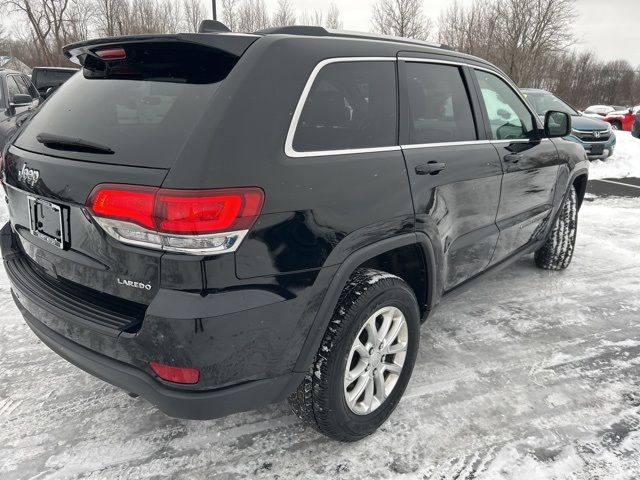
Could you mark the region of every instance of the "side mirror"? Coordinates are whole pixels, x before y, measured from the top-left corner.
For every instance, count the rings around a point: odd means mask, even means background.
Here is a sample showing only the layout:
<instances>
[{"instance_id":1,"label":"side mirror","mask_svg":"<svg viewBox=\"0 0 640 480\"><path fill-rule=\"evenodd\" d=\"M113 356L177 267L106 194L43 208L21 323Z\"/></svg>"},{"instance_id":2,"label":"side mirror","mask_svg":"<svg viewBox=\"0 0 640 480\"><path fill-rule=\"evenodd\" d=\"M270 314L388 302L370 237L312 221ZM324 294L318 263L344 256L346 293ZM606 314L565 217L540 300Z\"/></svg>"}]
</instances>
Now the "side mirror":
<instances>
[{"instance_id":1,"label":"side mirror","mask_svg":"<svg viewBox=\"0 0 640 480\"><path fill-rule=\"evenodd\" d=\"M11 99L10 106L13 107L17 107L26 106L30 105L33 101L32 97L30 95L22 94L15 94Z\"/></svg>"},{"instance_id":2,"label":"side mirror","mask_svg":"<svg viewBox=\"0 0 640 480\"><path fill-rule=\"evenodd\" d=\"M559 138L567 136L571 133L572 127L572 123L571 116L565 112L553 111L548 111L545 116L544 128L545 136L549 138Z\"/></svg>"}]
</instances>

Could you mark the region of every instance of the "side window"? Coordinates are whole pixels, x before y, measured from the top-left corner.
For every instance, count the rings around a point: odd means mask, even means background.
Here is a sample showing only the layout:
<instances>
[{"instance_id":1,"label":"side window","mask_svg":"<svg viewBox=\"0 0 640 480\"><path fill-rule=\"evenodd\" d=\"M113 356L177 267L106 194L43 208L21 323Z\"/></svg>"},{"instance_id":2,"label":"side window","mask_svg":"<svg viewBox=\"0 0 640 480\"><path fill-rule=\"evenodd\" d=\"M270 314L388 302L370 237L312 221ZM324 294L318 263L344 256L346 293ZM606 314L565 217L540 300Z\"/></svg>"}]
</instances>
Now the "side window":
<instances>
[{"instance_id":1,"label":"side window","mask_svg":"<svg viewBox=\"0 0 640 480\"><path fill-rule=\"evenodd\" d=\"M34 99L38 98L39 94L37 90L33 85L31 81L28 77L22 75L21 79L25 86L27 90L27 93Z\"/></svg>"},{"instance_id":2,"label":"side window","mask_svg":"<svg viewBox=\"0 0 640 480\"><path fill-rule=\"evenodd\" d=\"M293 149L298 152L324 151L395 146L397 142L397 98L395 62L385 61L335 62L326 66L317 75L304 105L293 140Z\"/></svg>"},{"instance_id":3,"label":"side window","mask_svg":"<svg viewBox=\"0 0 640 480\"><path fill-rule=\"evenodd\" d=\"M12 98L15 95L21 94L20 88L19 87L16 81L16 77L14 76L7 76L6 78L8 95L10 102Z\"/></svg>"},{"instance_id":4,"label":"side window","mask_svg":"<svg viewBox=\"0 0 640 480\"><path fill-rule=\"evenodd\" d=\"M406 64L408 94L409 98L409 143L414 144L422 144L467 141L477 140L477 134L468 94L459 67L447 65L414 62Z\"/></svg>"},{"instance_id":5,"label":"side window","mask_svg":"<svg viewBox=\"0 0 640 480\"><path fill-rule=\"evenodd\" d=\"M535 127L531 112L527 108L524 103L507 83L497 76L488 72L480 71L475 71L478 80L490 123L492 135L495 140L525 139L532 138L535 134Z\"/></svg>"}]
</instances>

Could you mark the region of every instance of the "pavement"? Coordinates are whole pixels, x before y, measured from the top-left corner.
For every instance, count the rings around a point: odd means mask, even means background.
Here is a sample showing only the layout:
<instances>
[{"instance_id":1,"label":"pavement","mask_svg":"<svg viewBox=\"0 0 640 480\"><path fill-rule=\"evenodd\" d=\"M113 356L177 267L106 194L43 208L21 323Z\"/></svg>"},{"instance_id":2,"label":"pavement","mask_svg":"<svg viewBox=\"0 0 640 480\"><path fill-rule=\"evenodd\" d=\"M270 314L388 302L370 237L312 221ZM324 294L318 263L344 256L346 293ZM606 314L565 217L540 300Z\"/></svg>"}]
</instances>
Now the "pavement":
<instances>
[{"instance_id":1,"label":"pavement","mask_svg":"<svg viewBox=\"0 0 640 480\"><path fill-rule=\"evenodd\" d=\"M607 197L613 196L624 197L640 197L640 178L607 178L609 179L593 180L589 181L587 191L589 193L596 196Z\"/></svg>"}]
</instances>

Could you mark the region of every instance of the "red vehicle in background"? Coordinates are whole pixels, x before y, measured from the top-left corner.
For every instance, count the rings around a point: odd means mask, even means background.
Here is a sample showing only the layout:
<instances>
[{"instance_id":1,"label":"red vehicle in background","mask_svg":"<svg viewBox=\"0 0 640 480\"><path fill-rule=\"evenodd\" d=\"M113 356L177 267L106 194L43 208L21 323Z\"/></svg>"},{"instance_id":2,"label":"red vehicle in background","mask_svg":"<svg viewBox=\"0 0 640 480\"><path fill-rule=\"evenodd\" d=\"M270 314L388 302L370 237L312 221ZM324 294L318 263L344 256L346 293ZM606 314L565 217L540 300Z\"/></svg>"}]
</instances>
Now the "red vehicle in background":
<instances>
[{"instance_id":1,"label":"red vehicle in background","mask_svg":"<svg viewBox=\"0 0 640 480\"><path fill-rule=\"evenodd\" d=\"M640 111L640 105L635 106L635 107L620 111L612 112L605 116L604 120L611 124L612 128L616 130L632 131L632 129L635 119L636 114Z\"/></svg>"}]
</instances>

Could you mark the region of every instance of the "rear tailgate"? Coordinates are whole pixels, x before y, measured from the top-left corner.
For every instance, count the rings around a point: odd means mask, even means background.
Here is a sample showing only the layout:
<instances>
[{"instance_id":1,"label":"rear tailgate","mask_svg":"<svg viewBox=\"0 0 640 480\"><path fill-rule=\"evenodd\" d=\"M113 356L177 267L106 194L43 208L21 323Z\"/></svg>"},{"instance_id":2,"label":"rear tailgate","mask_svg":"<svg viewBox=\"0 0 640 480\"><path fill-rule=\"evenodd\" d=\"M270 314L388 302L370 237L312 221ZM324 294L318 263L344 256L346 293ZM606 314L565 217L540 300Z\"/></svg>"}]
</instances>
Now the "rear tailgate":
<instances>
[{"instance_id":1,"label":"rear tailgate","mask_svg":"<svg viewBox=\"0 0 640 480\"><path fill-rule=\"evenodd\" d=\"M3 168L12 225L22 249L47 274L99 292L146 305L152 301L160 285L161 251L126 245L105 234L85 206L91 192L98 184L121 184L160 187L170 168L181 168L181 153L194 128L210 106L219 86L236 64L241 54L256 38L249 36L186 35L182 36L131 37L90 42L69 47L66 52L84 66L83 70L63 85L25 126L8 151ZM101 58L102 52L115 50L116 54Z\"/></svg>"}]
</instances>

